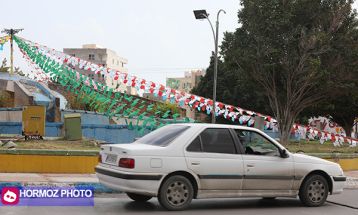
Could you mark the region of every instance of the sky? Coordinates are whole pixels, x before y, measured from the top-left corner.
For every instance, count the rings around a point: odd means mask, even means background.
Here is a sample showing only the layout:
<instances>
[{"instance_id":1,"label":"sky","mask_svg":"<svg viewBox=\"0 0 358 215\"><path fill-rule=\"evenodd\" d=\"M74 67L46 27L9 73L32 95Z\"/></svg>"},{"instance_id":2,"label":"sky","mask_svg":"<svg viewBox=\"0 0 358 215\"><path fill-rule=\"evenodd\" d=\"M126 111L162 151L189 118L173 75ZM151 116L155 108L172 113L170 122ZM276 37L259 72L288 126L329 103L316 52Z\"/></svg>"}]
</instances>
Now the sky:
<instances>
[{"instance_id":1,"label":"sky","mask_svg":"<svg viewBox=\"0 0 358 215\"><path fill-rule=\"evenodd\" d=\"M184 71L197 68L207 68L211 52L214 48L214 41L209 23L205 20L196 20L193 13L194 9L206 9L214 23L218 9L224 9L227 13L220 15L220 32L219 37L221 42L224 31L234 31L237 26L237 13L240 5L238 0L180 0L175 1L165 0L104 0L100 1L86 0L71 0L51 1L33 0L29 1L12 0L2 2L2 10L0 14L0 28L25 28L19 36L61 51L65 48L71 48L80 47L84 44L90 44L94 43L113 50L119 55L128 59L128 72L149 80L165 84L166 77L184 76ZM14 64L29 70L16 46ZM0 55L1 60L4 56L9 56L9 47L4 45L4 50Z\"/></svg>"},{"instance_id":2,"label":"sky","mask_svg":"<svg viewBox=\"0 0 358 215\"><path fill-rule=\"evenodd\" d=\"M206 9L214 25L218 9L224 9L227 13L220 16L219 45L226 31L233 32L238 26L237 13L240 7L239 0L114 0L59 0L55 1L43 0L12 0L1 2L0 28L25 28L19 36L61 51L65 48L73 48L80 47L84 44L90 44L94 43L113 50L122 57L128 59L127 69L130 73L155 82L165 84L166 77L173 77L184 76L184 71L197 68L206 68L209 64L210 53L214 50L214 41L209 23L205 20L201 21L194 18L193 9ZM15 66L19 66L24 70L29 70L17 47L15 47ZM8 44L0 54L0 59L10 56ZM357 1L354 8L358 8Z\"/></svg>"}]
</instances>

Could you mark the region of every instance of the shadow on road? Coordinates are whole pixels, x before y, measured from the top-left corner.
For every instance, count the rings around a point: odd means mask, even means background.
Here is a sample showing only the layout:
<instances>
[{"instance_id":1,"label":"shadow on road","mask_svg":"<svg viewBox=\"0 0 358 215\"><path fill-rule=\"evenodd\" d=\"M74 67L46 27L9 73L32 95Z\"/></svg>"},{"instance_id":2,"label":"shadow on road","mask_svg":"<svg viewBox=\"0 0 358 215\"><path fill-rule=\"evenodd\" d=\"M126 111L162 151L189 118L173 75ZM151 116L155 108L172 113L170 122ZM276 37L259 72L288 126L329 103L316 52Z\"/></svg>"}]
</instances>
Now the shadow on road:
<instances>
[{"instance_id":1,"label":"shadow on road","mask_svg":"<svg viewBox=\"0 0 358 215\"><path fill-rule=\"evenodd\" d=\"M226 209L248 209L255 208L253 209L262 208L285 208L300 207L304 207L298 199L291 198L293 199L275 199L271 200L257 199L221 199L199 200L193 200L188 210L212 210L221 209L219 210ZM165 211L159 204L156 199L149 202L142 203L134 202L130 202L124 203L125 210L132 211Z\"/></svg>"}]
</instances>

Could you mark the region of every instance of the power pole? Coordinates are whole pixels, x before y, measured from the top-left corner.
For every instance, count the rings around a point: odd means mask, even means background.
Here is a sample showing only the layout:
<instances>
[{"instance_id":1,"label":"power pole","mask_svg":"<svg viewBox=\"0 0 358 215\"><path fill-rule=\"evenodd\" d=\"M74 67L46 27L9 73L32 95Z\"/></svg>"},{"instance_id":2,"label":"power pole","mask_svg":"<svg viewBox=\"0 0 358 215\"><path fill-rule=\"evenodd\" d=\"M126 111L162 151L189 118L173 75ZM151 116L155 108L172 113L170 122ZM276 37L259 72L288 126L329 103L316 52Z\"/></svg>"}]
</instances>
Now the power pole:
<instances>
[{"instance_id":1,"label":"power pole","mask_svg":"<svg viewBox=\"0 0 358 215\"><path fill-rule=\"evenodd\" d=\"M8 74L12 75L14 70L13 63L13 36L19 32L23 30L24 29L14 29L10 28L12 29L3 29L2 33L5 33L9 35L10 37L10 47L11 45L10 52L10 73Z\"/></svg>"}]
</instances>

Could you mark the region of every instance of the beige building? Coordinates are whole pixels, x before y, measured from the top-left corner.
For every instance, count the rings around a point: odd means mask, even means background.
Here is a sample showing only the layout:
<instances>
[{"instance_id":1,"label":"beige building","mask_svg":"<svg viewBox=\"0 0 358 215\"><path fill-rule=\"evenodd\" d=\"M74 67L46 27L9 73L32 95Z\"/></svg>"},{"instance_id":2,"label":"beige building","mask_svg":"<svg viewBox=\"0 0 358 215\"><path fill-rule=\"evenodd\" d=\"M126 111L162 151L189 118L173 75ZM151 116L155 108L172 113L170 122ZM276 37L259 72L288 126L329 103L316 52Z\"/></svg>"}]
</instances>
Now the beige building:
<instances>
[{"instance_id":1,"label":"beige building","mask_svg":"<svg viewBox=\"0 0 358 215\"><path fill-rule=\"evenodd\" d=\"M167 78L166 81L166 86L170 87L171 88L176 89L181 91L190 92L192 88L196 86L199 82L201 77L205 75L205 70L203 69L195 69L197 70L193 70L185 72L184 77Z\"/></svg>"},{"instance_id":2,"label":"beige building","mask_svg":"<svg viewBox=\"0 0 358 215\"><path fill-rule=\"evenodd\" d=\"M100 46L95 44L86 44L79 48L64 48L63 51L65 53L96 64L123 72L128 73L127 69L125 66L128 62L128 60L124 58L117 55L115 51ZM92 78L97 81L104 82L104 75L98 74L94 74L93 72L84 70L78 70L79 72Z\"/></svg>"},{"instance_id":3,"label":"beige building","mask_svg":"<svg viewBox=\"0 0 358 215\"><path fill-rule=\"evenodd\" d=\"M128 71L126 67L128 60L122 57L118 56L116 52L110 49L101 47L101 46L94 44L85 44L80 48L64 48L63 51L65 53L96 64L101 65L105 67L117 70L121 72L127 73ZM85 75L99 82L104 83L110 87L116 88L118 92L119 91L123 92L124 91L129 92L133 91L128 87L124 86L120 81L113 80L110 76L105 77L103 74L96 74L91 71L84 70L77 68L75 69L84 75Z\"/></svg>"}]
</instances>

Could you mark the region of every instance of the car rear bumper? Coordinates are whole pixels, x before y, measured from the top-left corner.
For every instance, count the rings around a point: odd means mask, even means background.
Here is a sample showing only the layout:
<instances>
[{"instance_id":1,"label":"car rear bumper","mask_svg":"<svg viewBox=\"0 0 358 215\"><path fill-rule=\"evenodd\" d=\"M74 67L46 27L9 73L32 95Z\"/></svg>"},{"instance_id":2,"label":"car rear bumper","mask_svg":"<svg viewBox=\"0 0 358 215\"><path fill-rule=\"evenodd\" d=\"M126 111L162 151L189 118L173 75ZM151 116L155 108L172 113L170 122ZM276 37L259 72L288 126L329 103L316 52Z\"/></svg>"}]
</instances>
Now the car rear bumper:
<instances>
[{"instance_id":1,"label":"car rear bumper","mask_svg":"<svg viewBox=\"0 0 358 215\"><path fill-rule=\"evenodd\" d=\"M336 176L332 177L333 184L332 193L333 194L338 194L343 192L343 189L345 185L346 181L346 177L344 176Z\"/></svg>"},{"instance_id":2,"label":"car rear bumper","mask_svg":"<svg viewBox=\"0 0 358 215\"><path fill-rule=\"evenodd\" d=\"M157 196L158 191L162 175L158 174L138 173L133 173L120 171L112 169L99 165L95 167L95 171L100 183L114 190L119 191L136 193L140 194L153 196Z\"/></svg>"}]
</instances>

